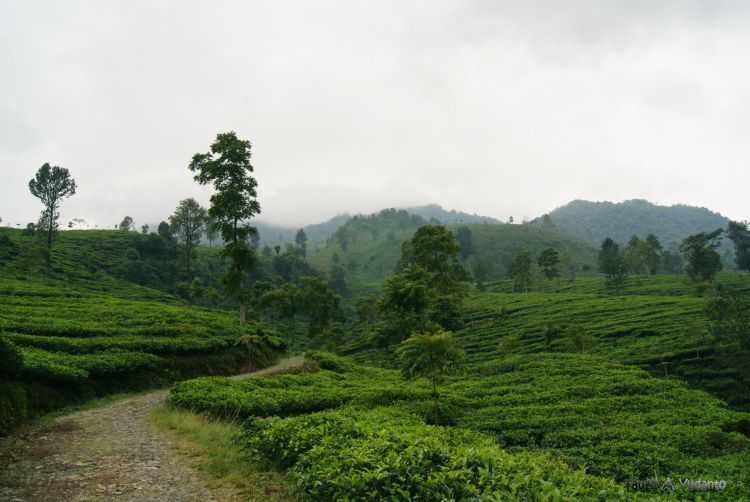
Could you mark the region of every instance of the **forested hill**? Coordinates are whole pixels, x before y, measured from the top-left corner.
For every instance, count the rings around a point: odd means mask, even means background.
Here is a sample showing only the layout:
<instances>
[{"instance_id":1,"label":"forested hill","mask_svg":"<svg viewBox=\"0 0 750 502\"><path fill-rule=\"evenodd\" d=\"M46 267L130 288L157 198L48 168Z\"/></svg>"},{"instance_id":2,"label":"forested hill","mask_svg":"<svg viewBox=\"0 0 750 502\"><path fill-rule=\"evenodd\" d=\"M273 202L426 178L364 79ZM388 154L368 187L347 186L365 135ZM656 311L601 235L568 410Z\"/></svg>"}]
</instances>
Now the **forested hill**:
<instances>
[{"instance_id":1,"label":"forested hill","mask_svg":"<svg viewBox=\"0 0 750 502\"><path fill-rule=\"evenodd\" d=\"M501 223L497 219L489 217L452 210L448 210L436 204L405 208L404 211L409 214L419 216L427 222L436 220L443 224L464 223ZM303 226L305 232L310 243L323 243L330 237L343 225L353 217L350 213L342 213L324 222ZM271 244L293 242L298 228L278 225L256 220L252 224L258 229L262 244ZM356 215L360 217L367 217L372 215Z\"/></svg>"},{"instance_id":2,"label":"forested hill","mask_svg":"<svg viewBox=\"0 0 750 502\"><path fill-rule=\"evenodd\" d=\"M665 247L674 242L679 243L686 237L693 234L726 227L729 220L724 216L705 208L683 205L662 206L651 203L645 200L635 199L618 203L575 200L549 213L549 219L542 217L532 220L531 225L545 227L553 226L559 230L598 246L607 236L621 243L626 243L632 235L644 237L650 234L656 235Z\"/></svg>"},{"instance_id":3,"label":"forested hill","mask_svg":"<svg viewBox=\"0 0 750 502\"><path fill-rule=\"evenodd\" d=\"M419 227L430 222L405 210L388 209L371 216L355 216L337 230L324 246L311 254L308 258L310 264L318 270L328 271L337 264L344 271L347 284L368 288L379 287L384 277L394 273L401 253L401 244L413 235ZM470 229L470 247L464 246L461 255L467 270L478 279L493 280L505 278L510 264L519 251L530 251L535 258L543 248L552 247L561 252L565 268L574 265L578 271L595 267L596 253L593 247L578 239L552 229L535 228L529 225L494 224L467 224L455 223L447 225L454 233L460 226Z\"/></svg>"}]
</instances>

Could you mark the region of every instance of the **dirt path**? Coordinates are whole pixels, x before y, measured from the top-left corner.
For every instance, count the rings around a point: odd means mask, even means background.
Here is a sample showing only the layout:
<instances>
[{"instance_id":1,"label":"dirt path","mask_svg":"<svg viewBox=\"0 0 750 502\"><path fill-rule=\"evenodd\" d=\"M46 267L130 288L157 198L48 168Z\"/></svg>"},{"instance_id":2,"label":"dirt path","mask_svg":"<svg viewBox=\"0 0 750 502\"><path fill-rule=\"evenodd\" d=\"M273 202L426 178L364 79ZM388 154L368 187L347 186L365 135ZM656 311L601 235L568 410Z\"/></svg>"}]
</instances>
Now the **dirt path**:
<instances>
[{"instance_id":1,"label":"dirt path","mask_svg":"<svg viewBox=\"0 0 750 502\"><path fill-rule=\"evenodd\" d=\"M6 472L0 474L0 500L21 501L124 500L195 501L227 500L233 498L231 493L217 493L207 490L204 475L190 468L163 437L147 425L145 418L152 409L164 403L168 390L161 390L130 398L99 408L79 412L57 419L53 424L26 437L26 452L22 459L11 464ZM303 357L295 357L281 361L276 365L254 373L235 377L240 378L260 376L301 365Z\"/></svg>"}]
</instances>

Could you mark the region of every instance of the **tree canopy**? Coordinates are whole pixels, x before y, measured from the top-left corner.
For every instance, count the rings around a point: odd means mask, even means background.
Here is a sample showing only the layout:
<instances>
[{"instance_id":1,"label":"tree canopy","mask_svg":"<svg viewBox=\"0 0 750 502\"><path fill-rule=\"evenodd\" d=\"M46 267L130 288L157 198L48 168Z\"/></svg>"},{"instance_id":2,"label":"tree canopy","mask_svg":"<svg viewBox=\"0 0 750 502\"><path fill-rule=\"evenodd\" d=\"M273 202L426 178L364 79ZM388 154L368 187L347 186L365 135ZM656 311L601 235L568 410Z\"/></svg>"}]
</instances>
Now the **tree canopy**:
<instances>
[{"instance_id":1,"label":"tree canopy","mask_svg":"<svg viewBox=\"0 0 750 502\"><path fill-rule=\"evenodd\" d=\"M68 169L57 166L52 167L48 162L40 167L35 176L28 183L30 192L41 201L44 207L37 226L37 230L45 232L47 247L47 269L50 265L52 242L56 231L59 227L59 216L58 209L62 200L75 194L77 187L75 180L71 177Z\"/></svg>"},{"instance_id":2,"label":"tree canopy","mask_svg":"<svg viewBox=\"0 0 750 502\"><path fill-rule=\"evenodd\" d=\"M249 219L260 213L261 209L257 197L257 182L252 175L254 167L250 164L251 152L251 142L238 139L235 132L219 133L208 153L197 153L193 157L188 169L196 173L194 179L202 185L212 184L216 192L210 198L211 205L207 213L213 220L212 228L219 230L222 238L226 243L222 254L231 261L224 277L224 285L228 292L238 299L240 313L240 323L244 323L246 294L243 280L258 260L253 248L248 245L247 240L257 230L248 223Z\"/></svg>"}]
</instances>

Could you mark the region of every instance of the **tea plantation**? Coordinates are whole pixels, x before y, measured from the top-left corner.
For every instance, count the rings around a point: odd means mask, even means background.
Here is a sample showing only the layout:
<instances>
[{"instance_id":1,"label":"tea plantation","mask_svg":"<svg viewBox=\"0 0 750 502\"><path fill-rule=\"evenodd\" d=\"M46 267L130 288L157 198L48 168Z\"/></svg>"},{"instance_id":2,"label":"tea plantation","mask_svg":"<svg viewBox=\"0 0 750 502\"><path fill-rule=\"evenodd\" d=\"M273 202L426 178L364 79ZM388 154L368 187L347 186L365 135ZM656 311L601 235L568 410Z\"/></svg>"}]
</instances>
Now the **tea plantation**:
<instances>
[{"instance_id":1,"label":"tea plantation","mask_svg":"<svg viewBox=\"0 0 750 502\"><path fill-rule=\"evenodd\" d=\"M240 331L233 313L188 306L168 295L110 278L108 292L93 291L79 284L72 286L61 282L36 279L21 280L3 277L0 281L0 347L6 354L0 396L3 407L0 416L0 432L6 432L21 421L70 403L83 401L100 394L149 388L196 375L236 373L248 365L244 348L233 345L242 334L258 328L252 323Z\"/></svg>"},{"instance_id":2,"label":"tea plantation","mask_svg":"<svg viewBox=\"0 0 750 502\"><path fill-rule=\"evenodd\" d=\"M720 400L673 380L658 379L641 370L593 355L559 354L506 356L474 366L467 375L452 378L441 387L439 415L433 415L429 387L418 380L412 388L393 370L366 367L323 353L308 353L315 363L302 372L239 382L210 376L174 385L169 400L172 405L223 418L245 420L248 455L260 455L281 469L292 469L304 494L311 499L367 498L384 499L457 499L486 497L493 500L638 499L638 492L625 492L625 480L655 477L725 479L728 488L720 494L702 494L704 500L741 498L750 486L747 466L750 461L750 415L728 409ZM687 500L695 494L680 493ZM436 420L443 425L425 425Z\"/></svg>"}]
</instances>

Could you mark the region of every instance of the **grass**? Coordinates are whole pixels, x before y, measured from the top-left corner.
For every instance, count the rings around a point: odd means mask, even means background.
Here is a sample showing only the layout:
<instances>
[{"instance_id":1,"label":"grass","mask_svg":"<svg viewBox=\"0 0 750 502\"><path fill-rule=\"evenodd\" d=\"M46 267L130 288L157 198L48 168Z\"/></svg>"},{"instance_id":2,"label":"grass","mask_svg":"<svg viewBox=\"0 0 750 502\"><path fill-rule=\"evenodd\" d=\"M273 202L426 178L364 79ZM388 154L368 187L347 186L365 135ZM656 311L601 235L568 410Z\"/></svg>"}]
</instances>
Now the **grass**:
<instances>
[{"instance_id":1,"label":"grass","mask_svg":"<svg viewBox=\"0 0 750 502\"><path fill-rule=\"evenodd\" d=\"M209 487L225 495L236 494L240 500L257 501L283 501L298 500L294 481L289 474L269 469L263 459L255 458L242 449L237 440L241 433L241 427L236 423L218 421L192 412L164 407L160 407L151 411L147 421L158 430L164 432L172 445L182 454L189 458L190 465L208 476L211 481ZM222 499L230 498L222 495Z\"/></svg>"}]
</instances>

